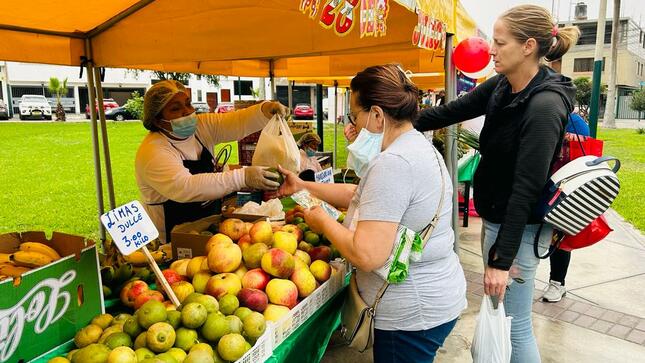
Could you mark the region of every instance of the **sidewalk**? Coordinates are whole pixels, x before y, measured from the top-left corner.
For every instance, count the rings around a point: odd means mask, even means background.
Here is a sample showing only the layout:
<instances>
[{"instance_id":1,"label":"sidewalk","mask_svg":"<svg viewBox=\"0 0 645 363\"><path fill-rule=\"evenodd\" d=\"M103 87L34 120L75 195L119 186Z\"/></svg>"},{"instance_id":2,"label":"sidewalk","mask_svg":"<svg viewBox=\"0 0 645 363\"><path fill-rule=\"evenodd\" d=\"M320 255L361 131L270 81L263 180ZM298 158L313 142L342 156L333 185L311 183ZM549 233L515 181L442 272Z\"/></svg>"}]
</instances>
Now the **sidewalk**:
<instances>
[{"instance_id":1,"label":"sidewalk","mask_svg":"<svg viewBox=\"0 0 645 363\"><path fill-rule=\"evenodd\" d=\"M542 292L548 283L549 261L542 261L538 270L534 295L533 316L534 328L543 362L645 362L645 263L645 237L626 222L611 209L606 215L609 225L615 230L605 240L594 246L573 252L566 283L568 295L556 304L542 303L541 298ZM468 308L462 315L455 328L438 354L436 362L471 362L470 349L478 312L483 293L483 267L480 243L481 219L471 217L468 228L460 228L460 256L468 284ZM365 363L372 362L372 351L360 354L339 344L337 337L333 337L322 363L345 362Z\"/></svg>"}]
</instances>

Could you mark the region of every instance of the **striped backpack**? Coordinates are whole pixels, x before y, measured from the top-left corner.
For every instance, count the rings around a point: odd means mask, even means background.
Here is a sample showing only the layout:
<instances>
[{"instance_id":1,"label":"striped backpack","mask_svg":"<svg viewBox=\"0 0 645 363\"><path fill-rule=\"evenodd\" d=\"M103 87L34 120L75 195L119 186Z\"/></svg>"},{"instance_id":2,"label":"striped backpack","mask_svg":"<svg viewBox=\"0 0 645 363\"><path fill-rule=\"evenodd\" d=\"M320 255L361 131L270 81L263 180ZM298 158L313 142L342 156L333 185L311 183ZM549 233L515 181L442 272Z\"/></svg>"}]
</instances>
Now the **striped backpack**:
<instances>
[{"instance_id":1,"label":"striped backpack","mask_svg":"<svg viewBox=\"0 0 645 363\"><path fill-rule=\"evenodd\" d=\"M549 180L545 189L546 193L543 206L543 222L552 225L555 231L554 238L556 243L552 245L546 255L538 255L537 250L537 242L535 245L536 255L541 258L546 258L556 249L564 236L572 236L576 235L607 210L618 194L620 186L616 173L620 168L620 162L617 158L605 156L601 157L590 155L586 155L575 159L566 164L553 174ZM615 161L614 168L609 167L608 161Z\"/></svg>"}]
</instances>

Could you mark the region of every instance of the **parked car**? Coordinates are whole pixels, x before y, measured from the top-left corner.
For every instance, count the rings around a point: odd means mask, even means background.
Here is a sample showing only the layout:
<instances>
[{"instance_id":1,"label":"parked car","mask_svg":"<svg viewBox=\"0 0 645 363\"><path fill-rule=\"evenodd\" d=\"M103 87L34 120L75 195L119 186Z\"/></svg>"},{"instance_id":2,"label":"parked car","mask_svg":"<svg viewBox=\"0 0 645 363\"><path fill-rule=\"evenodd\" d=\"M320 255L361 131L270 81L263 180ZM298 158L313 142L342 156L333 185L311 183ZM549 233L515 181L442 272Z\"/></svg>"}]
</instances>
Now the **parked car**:
<instances>
[{"instance_id":1,"label":"parked car","mask_svg":"<svg viewBox=\"0 0 645 363\"><path fill-rule=\"evenodd\" d=\"M8 120L9 116L9 113L7 108L3 100L1 98L0 100L0 120Z\"/></svg>"},{"instance_id":2,"label":"parked car","mask_svg":"<svg viewBox=\"0 0 645 363\"><path fill-rule=\"evenodd\" d=\"M29 118L36 119L43 119L52 120L52 110L50 105L45 97L41 95L23 95L19 103L19 116L22 121Z\"/></svg>"},{"instance_id":3,"label":"parked car","mask_svg":"<svg viewBox=\"0 0 645 363\"><path fill-rule=\"evenodd\" d=\"M210 106L205 102L193 102L192 104L197 114L205 113L209 113L210 111Z\"/></svg>"},{"instance_id":4,"label":"parked car","mask_svg":"<svg viewBox=\"0 0 645 363\"><path fill-rule=\"evenodd\" d=\"M110 98L106 98L104 99L103 100L104 112L108 113L107 112L107 111L114 108L118 108L119 106L114 99ZM89 104L87 104L85 109L85 113L86 119L90 119L90 113ZM98 103L95 107L95 110L98 114Z\"/></svg>"},{"instance_id":5,"label":"parked car","mask_svg":"<svg viewBox=\"0 0 645 363\"><path fill-rule=\"evenodd\" d=\"M234 111L234 104L232 103L220 103L217 107L215 111L215 113L225 113L229 112Z\"/></svg>"},{"instance_id":6,"label":"parked car","mask_svg":"<svg viewBox=\"0 0 645 363\"><path fill-rule=\"evenodd\" d=\"M137 119L137 117L133 115L127 110L123 107L115 107L117 108L112 108L106 111L105 113L106 119L114 120L116 121L133 120Z\"/></svg>"},{"instance_id":7,"label":"parked car","mask_svg":"<svg viewBox=\"0 0 645 363\"><path fill-rule=\"evenodd\" d=\"M294 119L313 119L314 115L314 113L313 108L308 104L302 103L296 105L293 112Z\"/></svg>"}]
</instances>

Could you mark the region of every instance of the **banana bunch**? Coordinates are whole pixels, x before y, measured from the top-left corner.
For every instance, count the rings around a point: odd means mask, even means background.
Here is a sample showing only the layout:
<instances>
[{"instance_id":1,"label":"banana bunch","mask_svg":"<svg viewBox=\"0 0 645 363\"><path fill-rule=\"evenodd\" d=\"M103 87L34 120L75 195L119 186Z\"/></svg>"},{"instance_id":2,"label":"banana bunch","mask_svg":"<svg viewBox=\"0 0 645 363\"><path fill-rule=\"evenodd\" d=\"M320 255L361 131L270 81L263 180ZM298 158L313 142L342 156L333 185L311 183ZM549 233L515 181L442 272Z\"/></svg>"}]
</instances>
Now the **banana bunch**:
<instances>
[{"instance_id":1,"label":"banana bunch","mask_svg":"<svg viewBox=\"0 0 645 363\"><path fill-rule=\"evenodd\" d=\"M52 248L42 243L36 242L24 242L19 245L19 250L13 253L0 253L0 280L10 277L17 277L33 268L37 268L54 262L62 257Z\"/></svg>"}]
</instances>

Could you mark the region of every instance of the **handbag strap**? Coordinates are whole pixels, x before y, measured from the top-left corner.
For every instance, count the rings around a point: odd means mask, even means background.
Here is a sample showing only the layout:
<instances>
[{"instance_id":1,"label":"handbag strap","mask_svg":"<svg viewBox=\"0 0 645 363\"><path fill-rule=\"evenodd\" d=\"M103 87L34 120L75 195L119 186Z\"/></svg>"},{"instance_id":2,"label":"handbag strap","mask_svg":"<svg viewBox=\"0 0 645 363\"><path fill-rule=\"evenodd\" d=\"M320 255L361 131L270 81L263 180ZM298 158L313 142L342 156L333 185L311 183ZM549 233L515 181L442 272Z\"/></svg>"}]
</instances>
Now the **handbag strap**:
<instances>
[{"instance_id":1,"label":"handbag strap","mask_svg":"<svg viewBox=\"0 0 645 363\"><path fill-rule=\"evenodd\" d=\"M432 219L428 225L422 230L421 235L422 240L425 241L430 237L435 228L444 204L445 184L443 169L436 148L432 147L434 151L438 166L439 166L441 182L442 185L439 205L437 211ZM373 317L377 307L380 301L384 295L390 283L386 280L382 287L381 287L377 293L374 303L370 310Z\"/></svg>"},{"instance_id":2,"label":"handbag strap","mask_svg":"<svg viewBox=\"0 0 645 363\"><path fill-rule=\"evenodd\" d=\"M580 139L581 135L578 132L572 117L571 118L571 114L569 114L568 118L573 128L575 133L575 137L579 144L581 151L583 153L583 157L587 155L585 151L584 147ZM565 132L566 134L566 129Z\"/></svg>"}]
</instances>

